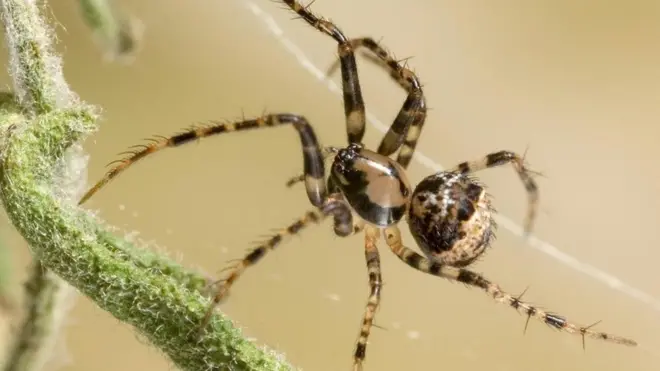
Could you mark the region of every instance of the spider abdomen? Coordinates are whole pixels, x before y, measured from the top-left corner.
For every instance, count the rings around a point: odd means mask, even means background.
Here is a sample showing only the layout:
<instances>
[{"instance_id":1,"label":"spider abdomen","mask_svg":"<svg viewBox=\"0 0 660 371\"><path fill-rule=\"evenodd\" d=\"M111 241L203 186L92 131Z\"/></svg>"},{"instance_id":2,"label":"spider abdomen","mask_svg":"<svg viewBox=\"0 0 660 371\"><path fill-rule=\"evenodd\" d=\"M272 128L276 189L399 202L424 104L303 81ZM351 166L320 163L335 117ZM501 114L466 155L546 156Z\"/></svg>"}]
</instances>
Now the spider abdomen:
<instances>
[{"instance_id":1,"label":"spider abdomen","mask_svg":"<svg viewBox=\"0 0 660 371\"><path fill-rule=\"evenodd\" d=\"M413 193L408 214L408 222L411 233L425 255L436 261L458 267L462 267L470 264L481 255L488 246L492 238L495 226L492 219L493 210L490 199L484 188L473 179L461 173L453 172L440 172L426 178L418 184Z\"/></svg>"},{"instance_id":2,"label":"spider abdomen","mask_svg":"<svg viewBox=\"0 0 660 371\"><path fill-rule=\"evenodd\" d=\"M398 163L388 157L363 148L358 144L352 144L347 147L339 150L333 162L331 174L331 182L337 187L353 210L364 220L369 223L381 227L386 227L397 223L404 217L410 201L411 187L404 170Z\"/></svg>"}]
</instances>

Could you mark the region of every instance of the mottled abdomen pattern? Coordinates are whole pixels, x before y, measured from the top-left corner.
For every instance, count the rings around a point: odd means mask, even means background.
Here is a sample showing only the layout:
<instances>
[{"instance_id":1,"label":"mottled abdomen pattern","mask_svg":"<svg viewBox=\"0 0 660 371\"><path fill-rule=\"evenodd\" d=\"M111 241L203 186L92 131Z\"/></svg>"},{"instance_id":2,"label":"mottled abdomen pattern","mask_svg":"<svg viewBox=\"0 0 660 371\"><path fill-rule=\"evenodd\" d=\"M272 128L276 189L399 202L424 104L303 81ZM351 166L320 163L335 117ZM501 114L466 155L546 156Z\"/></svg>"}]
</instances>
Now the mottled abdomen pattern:
<instances>
[{"instance_id":1,"label":"mottled abdomen pattern","mask_svg":"<svg viewBox=\"0 0 660 371\"><path fill-rule=\"evenodd\" d=\"M411 233L422 251L432 260L457 267L467 266L480 256L489 245L494 235L495 224L492 218L494 211L491 205L490 197L476 179L464 174L456 172L440 172L426 178L418 184L413 193L408 215L408 222Z\"/></svg>"}]
</instances>

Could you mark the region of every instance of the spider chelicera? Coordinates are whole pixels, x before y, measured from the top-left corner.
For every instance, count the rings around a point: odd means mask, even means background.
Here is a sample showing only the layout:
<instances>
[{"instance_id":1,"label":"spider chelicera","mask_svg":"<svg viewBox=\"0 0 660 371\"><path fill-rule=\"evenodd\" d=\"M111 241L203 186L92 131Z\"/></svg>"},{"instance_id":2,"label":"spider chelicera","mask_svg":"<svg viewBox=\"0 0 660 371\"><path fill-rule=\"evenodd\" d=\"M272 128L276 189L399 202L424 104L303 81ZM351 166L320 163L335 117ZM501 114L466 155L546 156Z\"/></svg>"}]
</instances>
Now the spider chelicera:
<instances>
[{"instance_id":1,"label":"spider chelicera","mask_svg":"<svg viewBox=\"0 0 660 371\"><path fill-rule=\"evenodd\" d=\"M108 173L83 196L80 205L121 172L148 155L168 147L175 147L217 134L291 124L299 134L304 162L304 174L291 179L286 185L304 182L309 200L315 208L255 248L237 263L227 268L227 276L216 283L219 287L201 324L201 330L205 328L218 303L227 296L230 288L247 268L255 264L289 237L311 224L318 224L332 216L335 235L344 237L364 232L366 265L368 269L370 291L353 357L355 370L361 370L365 357L368 338L380 300L382 281L377 243L381 236L394 254L407 265L422 272L480 288L495 300L507 304L531 318L536 318L553 328L575 334L590 337L627 345L637 345L633 340L592 330L590 326L580 326L572 323L562 316L545 311L503 291L498 285L479 274L465 268L483 254L494 238L495 225L491 197L472 174L477 171L510 163L519 176L529 196L529 207L525 222L526 233L531 230L538 201L538 189L520 155L509 151L494 152L478 160L460 163L452 169L429 175L413 188L404 172L412 157L426 117L427 105L419 79L413 72L396 60L372 38L348 39L335 24L314 14L305 6L294 0L282 0L286 5L308 23L337 42L342 79L348 146L342 148L321 146L312 127L305 117L290 113L269 114L258 118L229 123L213 123L171 136L154 139L118 162ZM391 126L375 152L364 147L362 143L366 124L364 103L358 78L355 50L365 48L409 94ZM419 254L403 244L398 225L404 218L407 222L411 233L424 255ZM329 155L333 160L326 180L325 159ZM389 158L398 151L396 160Z\"/></svg>"}]
</instances>

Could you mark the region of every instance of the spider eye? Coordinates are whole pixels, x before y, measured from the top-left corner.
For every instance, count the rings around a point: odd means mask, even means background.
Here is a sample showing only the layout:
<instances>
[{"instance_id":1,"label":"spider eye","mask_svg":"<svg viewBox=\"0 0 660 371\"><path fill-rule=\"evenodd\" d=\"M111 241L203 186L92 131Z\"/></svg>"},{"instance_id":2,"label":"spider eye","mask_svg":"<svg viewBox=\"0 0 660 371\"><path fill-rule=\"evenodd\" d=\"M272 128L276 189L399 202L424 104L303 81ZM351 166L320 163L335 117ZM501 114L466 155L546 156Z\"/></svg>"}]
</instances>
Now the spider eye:
<instances>
[{"instance_id":1,"label":"spider eye","mask_svg":"<svg viewBox=\"0 0 660 371\"><path fill-rule=\"evenodd\" d=\"M346 150L350 151L356 153L356 154L360 152L364 147L361 143L350 143Z\"/></svg>"}]
</instances>

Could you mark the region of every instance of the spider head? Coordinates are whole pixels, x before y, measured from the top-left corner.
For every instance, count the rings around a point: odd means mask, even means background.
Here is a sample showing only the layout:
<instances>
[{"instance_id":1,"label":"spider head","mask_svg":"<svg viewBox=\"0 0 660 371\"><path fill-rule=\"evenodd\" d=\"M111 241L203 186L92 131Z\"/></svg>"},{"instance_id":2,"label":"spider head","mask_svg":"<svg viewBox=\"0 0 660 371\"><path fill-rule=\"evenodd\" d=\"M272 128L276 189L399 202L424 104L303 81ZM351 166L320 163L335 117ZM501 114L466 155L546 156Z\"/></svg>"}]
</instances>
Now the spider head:
<instances>
[{"instance_id":1,"label":"spider head","mask_svg":"<svg viewBox=\"0 0 660 371\"><path fill-rule=\"evenodd\" d=\"M408 222L410 230L420 248L429 258L442 263L458 267L462 267L471 263L481 255L488 246L494 235L495 224L492 219L493 210L491 205L491 201L483 186L474 179L464 174L455 172L440 172L427 177L418 184L413 193L408 215Z\"/></svg>"},{"instance_id":2,"label":"spider head","mask_svg":"<svg viewBox=\"0 0 660 371\"><path fill-rule=\"evenodd\" d=\"M403 169L400 165L390 158L364 148L360 144L354 143L345 148L340 149L335 156L331 170L329 182L332 185L328 188L334 189L341 193L352 209L363 219L370 224L383 227L398 223L404 217L410 201L411 187Z\"/></svg>"},{"instance_id":3,"label":"spider head","mask_svg":"<svg viewBox=\"0 0 660 371\"><path fill-rule=\"evenodd\" d=\"M339 149L336 154L333 162L331 176L340 181L340 184L347 184L358 181L361 174L358 169L356 162L360 160L360 155L364 150L362 144L356 143L352 143L347 147Z\"/></svg>"}]
</instances>

